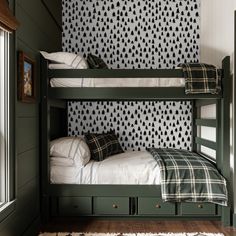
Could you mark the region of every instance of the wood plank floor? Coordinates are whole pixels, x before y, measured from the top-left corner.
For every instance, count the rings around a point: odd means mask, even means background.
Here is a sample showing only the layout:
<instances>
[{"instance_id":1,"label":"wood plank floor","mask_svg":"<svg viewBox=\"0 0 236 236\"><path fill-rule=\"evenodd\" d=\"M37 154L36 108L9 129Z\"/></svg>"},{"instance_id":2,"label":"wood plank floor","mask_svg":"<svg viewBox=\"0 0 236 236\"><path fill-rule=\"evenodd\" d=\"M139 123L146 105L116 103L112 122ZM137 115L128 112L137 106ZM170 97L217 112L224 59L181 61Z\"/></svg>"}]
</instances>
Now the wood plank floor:
<instances>
[{"instance_id":1,"label":"wood plank floor","mask_svg":"<svg viewBox=\"0 0 236 236\"><path fill-rule=\"evenodd\" d=\"M236 236L236 230L231 227L223 227L219 221L187 221L189 220L181 221L171 221L137 220L95 220L91 219L85 221L73 219L69 221L60 219L49 223L49 224L42 226L41 231L44 232L71 232L69 231L78 232L96 232L105 233L103 232L112 233L118 232L125 233L146 233L150 232L154 233L165 232L198 232L219 233L223 233L227 236Z\"/></svg>"}]
</instances>

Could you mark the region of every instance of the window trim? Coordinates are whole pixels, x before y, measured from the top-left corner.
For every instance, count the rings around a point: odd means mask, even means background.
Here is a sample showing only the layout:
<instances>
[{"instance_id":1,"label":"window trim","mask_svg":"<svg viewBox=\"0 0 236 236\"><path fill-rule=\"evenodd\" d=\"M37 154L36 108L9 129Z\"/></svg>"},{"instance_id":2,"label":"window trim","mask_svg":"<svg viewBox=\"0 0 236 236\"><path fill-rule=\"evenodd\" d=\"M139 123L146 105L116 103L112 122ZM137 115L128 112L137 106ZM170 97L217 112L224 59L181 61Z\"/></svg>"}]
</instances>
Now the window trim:
<instances>
[{"instance_id":1,"label":"window trim","mask_svg":"<svg viewBox=\"0 0 236 236\"><path fill-rule=\"evenodd\" d=\"M8 110L8 139L9 171L9 175L8 173L9 178L8 182L9 194L8 202L5 203L0 209L0 223L8 217L9 215L14 213L16 208L16 194L17 190L16 185L16 171L15 166L16 150L15 143L16 145L15 138L15 130L16 118L15 114L16 92L16 84L15 80L16 76L16 46L15 33L9 34L8 43L9 47L8 51L9 59L8 75L9 79L8 84L8 105L9 103Z\"/></svg>"},{"instance_id":2,"label":"window trim","mask_svg":"<svg viewBox=\"0 0 236 236\"><path fill-rule=\"evenodd\" d=\"M1 63L0 90L0 111L1 115L0 124L1 131L0 144L0 153L1 173L1 177L0 202L0 210L10 201L9 194L10 194L9 189L9 157L10 159L9 152L9 96L9 41L9 33L6 32L2 30L0 32L1 39L0 37L1 57L2 65Z\"/></svg>"},{"instance_id":3,"label":"window trim","mask_svg":"<svg viewBox=\"0 0 236 236\"><path fill-rule=\"evenodd\" d=\"M0 214L0 223L4 220L11 214L16 210L16 200L12 200L14 201L11 201L5 204L4 205L1 209Z\"/></svg>"},{"instance_id":4,"label":"window trim","mask_svg":"<svg viewBox=\"0 0 236 236\"><path fill-rule=\"evenodd\" d=\"M19 23L11 11L9 7L8 1L6 0L0 0L0 6L1 4L0 13L0 28L1 28L6 31L11 32L15 31L19 25Z\"/></svg>"},{"instance_id":5,"label":"window trim","mask_svg":"<svg viewBox=\"0 0 236 236\"><path fill-rule=\"evenodd\" d=\"M16 96L16 82L15 78L17 77L16 69L16 40L15 33L11 33L13 34L9 34L9 85L8 83L9 89L9 172L10 170L9 177L9 195L10 201L11 201L15 200L16 196L16 168L15 161L17 156L16 153L16 134L15 130L16 124L16 116L15 112Z\"/></svg>"}]
</instances>

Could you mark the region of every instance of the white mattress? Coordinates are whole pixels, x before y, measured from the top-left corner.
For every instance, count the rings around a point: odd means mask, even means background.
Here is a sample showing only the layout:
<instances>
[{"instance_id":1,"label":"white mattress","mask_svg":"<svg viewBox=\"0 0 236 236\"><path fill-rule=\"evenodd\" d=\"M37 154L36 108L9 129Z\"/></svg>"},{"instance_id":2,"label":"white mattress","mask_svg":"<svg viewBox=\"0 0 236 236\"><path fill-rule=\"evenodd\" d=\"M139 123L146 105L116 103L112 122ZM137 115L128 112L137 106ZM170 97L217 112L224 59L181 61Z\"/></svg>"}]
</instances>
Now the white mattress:
<instances>
[{"instance_id":1,"label":"white mattress","mask_svg":"<svg viewBox=\"0 0 236 236\"><path fill-rule=\"evenodd\" d=\"M51 78L50 83L51 87L184 87L185 85L185 79L183 78Z\"/></svg>"},{"instance_id":2,"label":"white mattress","mask_svg":"<svg viewBox=\"0 0 236 236\"><path fill-rule=\"evenodd\" d=\"M149 185L160 185L160 171L159 167L157 163L151 155L151 154L145 151L136 151L134 152L127 152L120 154L115 155L104 160L100 162L98 162L91 160L85 167L77 168L69 163L62 162L60 161L56 162L56 157L51 160L51 174L50 178L52 184L120 184Z\"/></svg>"},{"instance_id":3,"label":"white mattress","mask_svg":"<svg viewBox=\"0 0 236 236\"><path fill-rule=\"evenodd\" d=\"M185 79L183 78L51 78L50 83L51 87L184 87L185 85ZM49 69L73 69L73 68L67 65L63 64L49 64Z\"/></svg>"}]
</instances>

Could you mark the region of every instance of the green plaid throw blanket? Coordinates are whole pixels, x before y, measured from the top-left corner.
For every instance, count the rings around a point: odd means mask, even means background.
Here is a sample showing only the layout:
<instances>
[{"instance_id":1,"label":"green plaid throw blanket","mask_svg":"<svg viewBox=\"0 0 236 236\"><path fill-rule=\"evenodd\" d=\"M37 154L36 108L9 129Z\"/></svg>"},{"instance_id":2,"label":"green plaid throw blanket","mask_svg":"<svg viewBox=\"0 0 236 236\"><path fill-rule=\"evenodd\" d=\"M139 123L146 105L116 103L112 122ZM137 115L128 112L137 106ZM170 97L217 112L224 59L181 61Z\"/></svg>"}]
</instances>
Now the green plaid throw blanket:
<instances>
[{"instance_id":1,"label":"green plaid throw blanket","mask_svg":"<svg viewBox=\"0 0 236 236\"><path fill-rule=\"evenodd\" d=\"M180 65L182 68L185 80L185 93L188 94L208 93L213 94L217 94L220 92L221 88L221 76L219 72L215 66L206 64L198 63L185 63L187 64L182 64Z\"/></svg>"},{"instance_id":2,"label":"green plaid throw blanket","mask_svg":"<svg viewBox=\"0 0 236 236\"><path fill-rule=\"evenodd\" d=\"M210 202L221 205L226 206L227 204L227 195L226 180L220 175L218 171L212 163L196 153L184 150L168 149L160 149L152 148L148 150L152 155L157 162L160 167L161 173L161 183L162 197L163 201L173 201L180 202L178 201L195 202Z\"/></svg>"}]
</instances>

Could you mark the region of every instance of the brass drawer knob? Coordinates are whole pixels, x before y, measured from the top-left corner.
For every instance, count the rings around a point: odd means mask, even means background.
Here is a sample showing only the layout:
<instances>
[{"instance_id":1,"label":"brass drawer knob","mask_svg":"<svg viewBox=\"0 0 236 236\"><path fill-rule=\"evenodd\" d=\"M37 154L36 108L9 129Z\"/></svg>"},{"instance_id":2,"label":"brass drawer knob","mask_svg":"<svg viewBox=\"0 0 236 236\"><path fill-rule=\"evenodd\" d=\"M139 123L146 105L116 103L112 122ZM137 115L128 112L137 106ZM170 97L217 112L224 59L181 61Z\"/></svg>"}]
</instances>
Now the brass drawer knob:
<instances>
[{"instance_id":1,"label":"brass drawer knob","mask_svg":"<svg viewBox=\"0 0 236 236\"><path fill-rule=\"evenodd\" d=\"M118 209L118 205L114 204L111 206L116 209L117 207Z\"/></svg>"},{"instance_id":2,"label":"brass drawer knob","mask_svg":"<svg viewBox=\"0 0 236 236\"><path fill-rule=\"evenodd\" d=\"M203 208L203 206L204 205L200 204L199 203L198 208Z\"/></svg>"},{"instance_id":3,"label":"brass drawer knob","mask_svg":"<svg viewBox=\"0 0 236 236\"><path fill-rule=\"evenodd\" d=\"M157 208L161 208L161 205L160 204L156 204L155 208L156 207Z\"/></svg>"}]
</instances>

